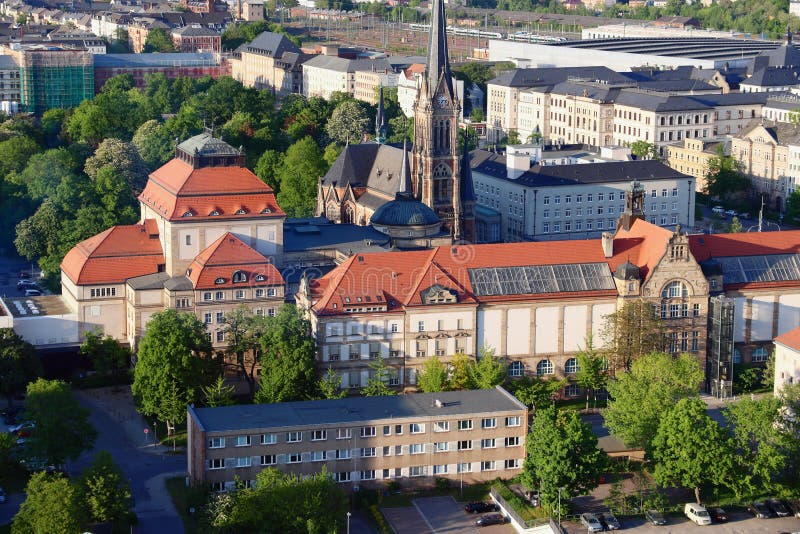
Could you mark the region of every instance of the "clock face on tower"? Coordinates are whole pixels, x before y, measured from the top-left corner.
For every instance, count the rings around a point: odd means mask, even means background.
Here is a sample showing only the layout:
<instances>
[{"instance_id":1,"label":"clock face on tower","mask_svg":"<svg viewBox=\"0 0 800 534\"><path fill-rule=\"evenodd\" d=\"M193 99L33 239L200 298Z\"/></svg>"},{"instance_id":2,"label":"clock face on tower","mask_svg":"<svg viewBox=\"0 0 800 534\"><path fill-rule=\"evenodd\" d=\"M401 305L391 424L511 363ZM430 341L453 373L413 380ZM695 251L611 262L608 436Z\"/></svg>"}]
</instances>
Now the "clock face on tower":
<instances>
[{"instance_id":1,"label":"clock face on tower","mask_svg":"<svg viewBox=\"0 0 800 534\"><path fill-rule=\"evenodd\" d=\"M437 98L437 101L438 107L443 108L447 106L448 104L448 98L444 95L442 95Z\"/></svg>"}]
</instances>

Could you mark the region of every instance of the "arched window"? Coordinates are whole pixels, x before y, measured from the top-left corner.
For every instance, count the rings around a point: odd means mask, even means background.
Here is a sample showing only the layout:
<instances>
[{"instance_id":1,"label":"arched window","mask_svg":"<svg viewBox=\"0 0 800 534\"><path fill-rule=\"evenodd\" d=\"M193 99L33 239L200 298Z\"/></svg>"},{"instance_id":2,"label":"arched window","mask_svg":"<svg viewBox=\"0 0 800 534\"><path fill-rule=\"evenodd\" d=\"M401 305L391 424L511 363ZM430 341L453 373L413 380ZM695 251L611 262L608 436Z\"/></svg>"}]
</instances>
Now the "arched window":
<instances>
[{"instance_id":1,"label":"arched window","mask_svg":"<svg viewBox=\"0 0 800 534\"><path fill-rule=\"evenodd\" d=\"M215 209L209 213L209 216L218 216L222 213L219 210Z\"/></svg>"},{"instance_id":2,"label":"arched window","mask_svg":"<svg viewBox=\"0 0 800 534\"><path fill-rule=\"evenodd\" d=\"M662 289L661 298L680 298L688 296L688 289L685 284L679 281L672 281Z\"/></svg>"},{"instance_id":3,"label":"arched window","mask_svg":"<svg viewBox=\"0 0 800 534\"><path fill-rule=\"evenodd\" d=\"M564 393L566 397L575 397L580 396L582 392L580 387L576 384L569 384L564 388Z\"/></svg>"},{"instance_id":4,"label":"arched window","mask_svg":"<svg viewBox=\"0 0 800 534\"><path fill-rule=\"evenodd\" d=\"M450 168L444 164L440 164L433 170L433 199L434 203L448 203L451 201L452 193L452 176Z\"/></svg>"},{"instance_id":5,"label":"arched window","mask_svg":"<svg viewBox=\"0 0 800 534\"><path fill-rule=\"evenodd\" d=\"M225 279L221 277L219 277L215 279L214 283L217 284L223 284L225 283Z\"/></svg>"},{"instance_id":6,"label":"arched window","mask_svg":"<svg viewBox=\"0 0 800 534\"><path fill-rule=\"evenodd\" d=\"M326 211L326 216L328 220L332 221L336 221L340 218L338 214L339 210L338 207L334 204L328 204Z\"/></svg>"},{"instance_id":7,"label":"arched window","mask_svg":"<svg viewBox=\"0 0 800 534\"><path fill-rule=\"evenodd\" d=\"M235 283L247 282L247 274L241 271L236 271L233 273L232 280Z\"/></svg>"},{"instance_id":8,"label":"arched window","mask_svg":"<svg viewBox=\"0 0 800 534\"><path fill-rule=\"evenodd\" d=\"M258 274L257 276L256 274L255 280L258 282L262 282L266 280L266 277L262 274Z\"/></svg>"},{"instance_id":9,"label":"arched window","mask_svg":"<svg viewBox=\"0 0 800 534\"><path fill-rule=\"evenodd\" d=\"M753 351L752 358L752 362L756 363L757 362L763 362L767 361L768 357L768 351L766 347L762 346L757 348Z\"/></svg>"},{"instance_id":10,"label":"arched window","mask_svg":"<svg viewBox=\"0 0 800 534\"><path fill-rule=\"evenodd\" d=\"M344 224L353 224L355 221L355 215L354 210L352 206L348 204L345 208L343 216L341 222Z\"/></svg>"},{"instance_id":11,"label":"arched window","mask_svg":"<svg viewBox=\"0 0 800 534\"><path fill-rule=\"evenodd\" d=\"M577 358L572 357L566 360L565 365L565 373L569 374L573 374L578 372L580 367Z\"/></svg>"},{"instance_id":12,"label":"arched window","mask_svg":"<svg viewBox=\"0 0 800 534\"><path fill-rule=\"evenodd\" d=\"M508 375L512 377L520 377L524 375L524 364L518 361L514 361L509 365L508 370Z\"/></svg>"},{"instance_id":13,"label":"arched window","mask_svg":"<svg viewBox=\"0 0 800 534\"><path fill-rule=\"evenodd\" d=\"M550 375L554 374L554 368L553 363L549 360L545 359L538 362L537 367L537 375L540 376L546 375Z\"/></svg>"}]
</instances>

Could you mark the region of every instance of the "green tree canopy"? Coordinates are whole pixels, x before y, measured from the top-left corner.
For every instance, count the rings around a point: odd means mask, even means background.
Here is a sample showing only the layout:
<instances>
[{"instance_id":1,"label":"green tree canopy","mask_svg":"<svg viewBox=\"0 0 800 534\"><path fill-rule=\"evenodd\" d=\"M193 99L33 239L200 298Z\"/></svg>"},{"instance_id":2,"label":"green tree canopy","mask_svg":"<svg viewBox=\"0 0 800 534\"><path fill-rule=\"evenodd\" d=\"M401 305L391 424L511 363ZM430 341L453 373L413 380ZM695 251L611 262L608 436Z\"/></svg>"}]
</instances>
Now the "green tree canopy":
<instances>
[{"instance_id":1,"label":"green tree canopy","mask_svg":"<svg viewBox=\"0 0 800 534\"><path fill-rule=\"evenodd\" d=\"M42 374L41 362L33 346L22 338L12 328L0 328L0 394L6 398L9 406L12 405L14 396L25 391L28 384Z\"/></svg>"},{"instance_id":2,"label":"green tree canopy","mask_svg":"<svg viewBox=\"0 0 800 534\"><path fill-rule=\"evenodd\" d=\"M652 443L652 456L655 463L654 477L661 486L680 485L694 490L697 503L701 503L700 488L708 484L719 486L730 482L730 478L733 474L733 453L729 437L717 423L707 415L705 403L697 398L683 398L663 415Z\"/></svg>"},{"instance_id":3,"label":"green tree canopy","mask_svg":"<svg viewBox=\"0 0 800 534\"><path fill-rule=\"evenodd\" d=\"M86 509L89 520L98 523L108 522L113 523L125 520L129 514L131 503L131 493L129 485L122 471L113 461L111 454L106 451L99 451L95 456L93 463L85 470L78 481L78 494L83 505Z\"/></svg>"},{"instance_id":4,"label":"green tree canopy","mask_svg":"<svg viewBox=\"0 0 800 534\"><path fill-rule=\"evenodd\" d=\"M424 362L422 369L418 370L417 385L422 392L429 393L448 390L448 374L447 367L441 362L437 356L432 356Z\"/></svg>"},{"instance_id":5,"label":"green tree canopy","mask_svg":"<svg viewBox=\"0 0 800 534\"><path fill-rule=\"evenodd\" d=\"M26 441L24 454L27 459L57 466L64 465L67 460L75 460L83 451L91 448L98 434L88 420L89 412L79 405L67 383L57 380L40 379L28 385L25 409L25 417L35 424L35 430Z\"/></svg>"},{"instance_id":6,"label":"green tree canopy","mask_svg":"<svg viewBox=\"0 0 800 534\"><path fill-rule=\"evenodd\" d=\"M535 413L548 406L552 406L554 397L559 390L566 384L566 380L560 380L555 378L549 379L545 379L540 377L524 376L508 383L508 389L524 404Z\"/></svg>"},{"instance_id":7,"label":"green tree canopy","mask_svg":"<svg viewBox=\"0 0 800 534\"><path fill-rule=\"evenodd\" d=\"M145 42L143 50L144 53L149 53L158 52L165 53L177 51L169 34L163 28L153 28L148 33Z\"/></svg>"},{"instance_id":8,"label":"green tree canopy","mask_svg":"<svg viewBox=\"0 0 800 534\"><path fill-rule=\"evenodd\" d=\"M133 397L141 413L154 416L174 427L174 418L177 411L175 404L181 404L184 415L188 404L201 400L202 388L213 383L221 372L221 361L214 356L205 325L199 321L195 315L170 309L152 315L139 344L132 388Z\"/></svg>"},{"instance_id":9,"label":"green tree canopy","mask_svg":"<svg viewBox=\"0 0 800 534\"><path fill-rule=\"evenodd\" d=\"M506 365L502 360L494 356L494 350L484 346L479 349L478 363L469 367L470 381L475 389L491 389L500 384L506 379Z\"/></svg>"},{"instance_id":10,"label":"green tree canopy","mask_svg":"<svg viewBox=\"0 0 800 534\"><path fill-rule=\"evenodd\" d=\"M450 390L456 390L473 389L473 384L471 380L470 369L475 364L474 360L462 352L457 352L451 359L449 365L449 374L448 385Z\"/></svg>"},{"instance_id":11,"label":"green tree canopy","mask_svg":"<svg viewBox=\"0 0 800 534\"><path fill-rule=\"evenodd\" d=\"M585 349L580 350L577 354L578 369L575 375L575 382L586 391L586 408L588 411L589 405L590 392L594 394L595 408L597 400L597 392L605 387L607 380L607 361L604 356L596 351L593 345L591 336L587 341L587 345Z\"/></svg>"},{"instance_id":12,"label":"green tree canopy","mask_svg":"<svg viewBox=\"0 0 800 534\"><path fill-rule=\"evenodd\" d=\"M651 442L655 435L664 412L672 408L681 398L696 396L703 377L703 372L694 356L690 354L680 354L676 359L665 353L653 353L635 361L629 371L619 373L615 380L610 380L607 385L611 398L604 413L605 426L628 446L637 447L649 450Z\"/></svg>"},{"instance_id":13,"label":"green tree canopy","mask_svg":"<svg viewBox=\"0 0 800 534\"><path fill-rule=\"evenodd\" d=\"M33 474L29 480L25 490L26 498L13 520L11 527L11 534L37 534L41 533L64 534L72 534L83 531L82 526L85 521L82 511L78 492L68 479L59 473L53 474L42 471Z\"/></svg>"},{"instance_id":14,"label":"green tree canopy","mask_svg":"<svg viewBox=\"0 0 800 534\"><path fill-rule=\"evenodd\" d=\"M313 212L316 200L318 179L324 175L327 170L322 151L316 143L310 136L306 136L290 146L286 153L280 172L280 187L277 199L283 210L291 217L301 217L310 216Z\"/></svg>"},{"instance_id":15,"label":"green tree canopy","mask_svg":"<svg viewBox=\"0 0 800 534\"><path fill-rule=\"evenodd\" d=\"M85 171L91 180L96 180L99 171L104 167L110 166L125 179L129 187L129 195L136 197L143 189L148 179L148 169L138 152L134 144L113 138L109 138L102 141L92 157L86 160Z\"/></svg>"},{"instance_id":16,"label":"green tree canopy","mask_svg":"<svg viewBox=\"0 0 800 534\"><path fill-rule=\"evenodd\" d=\"M325 373L319 381L319 391L320 389L322 399L337 399L344 398L347 393L341 388L342 380L341 376L329 367Z\"/></svg>"},{"instance_id":17,"label":"green tree canopy","mask_svg":"<svg viewBox=\"0 0 800 534\"><path fill-rule=\"evenodd\" d=\"M213 384L201 388L204 399L204 406L213 407L227 406L235 404L234 396L235 390L234 386L230 385L226 385L223 377L219 376Z\"/></svg>"},{"instance_id":18,"label":"green tree canopy","mask_svg":"<svg viewBox=\"0 0 800 534\"><path fill-rule=\"evenodd\" d=\"M104 336L99 332L94 332L90 331L85 333L84 340L79 349L80 354L90 357L95 371L104 375L112 375L126 368L131 357L130 350L126 347L122 346L116 339L108 335Z\"/></svg>"},{"instance_id":19,"label":"green tree canopy","mask_svg":"<svg viewBox=\"0 0 800 534\"><path fill-rule=\"evenodd\" d=\"M719 145L715 156L709 160L704 192L713 197L725 197L747 189L750 185L749 179L741 173L739 162L729 155L725 154L723 146Z\"/></svg>"},{"instance_id":20,"label":"green tree canopy","mask_svg":"<svg viewBox=\"0 0 800 534\"><path fill-rule=\"evenodd\" d=\"M371 361L369 365L370 369L370 376L366 384L361 390L362 396L381 396L396 395L395 391L388 387L391 372L382 357L378 356L375 360Z\"/></svg>"},{"instance_id":21,"label":"green tree canopy","mask_svg":"<svg viewBox=\"0 0 800 534\"><path fill-rule=\"evenodd\" d=\"M602 330L602 336L605 343L605 350L608 354L610 367L616 371L630 368L635 361L650 353L662 351L666 348L666 337L665 328L661 319L650 302L642 298L630 301L626 301L623 306L605 318Z\"/></svg>"},{"instance_id":22,"label":"green tree canopy","mask_svg":"<svg viewBox=\"0 0 800 534\"><path fill-rule=\"evenodd\" d=\"M261 348L260 362L261 366L260 381L260 389L256 392L255 401L259 403L269 403L318 398L316 367L316 350L315 341L311 336L310 323L302 316L302 312L292 305L284 305L275 316L266 318L266 326L259 336Z\"/></svg>"},{"instance_id":23,"label":"green tree canopy","mask_svg":"<svg viewBox=\"0 0 800 534\"><path fill-rule=\"evenodd\" d=\"M552 506L558 502L558 488L563 488L562 493L564 499L584 494L597 487L600 476L604 471L607 460L605 453L598 448L596 438L588 425L582 422L577 412L572 410L561 411L550 406L536 412L526 442L527 455L525 460L521 477L523 482L529 487L539 489L543 504Z\"/></svg>"},{"instance_id":24,"label":"green tree canopy","mask_svg":"<svg viewBox=\"0 0 800 534\"><path fill-rule=\"evenodd\" d=\"M658 152L655 144L640 140L632 143L631 146L631 153L639 159L650 160L658 158Z\"/></svg>"},{"instance_id":25,"label":"green tree canopy","mask_svg":"<svg viewBox=\"0 0 800 534\"><path fill-rule=\"evenodd\" d=\"M352 100L346 100L336 107L327 123L326 128L329 137L333 140L343 145L355 144L361 141L369 126L369 117L359 102Z\"/></svg>"}]
</instances>

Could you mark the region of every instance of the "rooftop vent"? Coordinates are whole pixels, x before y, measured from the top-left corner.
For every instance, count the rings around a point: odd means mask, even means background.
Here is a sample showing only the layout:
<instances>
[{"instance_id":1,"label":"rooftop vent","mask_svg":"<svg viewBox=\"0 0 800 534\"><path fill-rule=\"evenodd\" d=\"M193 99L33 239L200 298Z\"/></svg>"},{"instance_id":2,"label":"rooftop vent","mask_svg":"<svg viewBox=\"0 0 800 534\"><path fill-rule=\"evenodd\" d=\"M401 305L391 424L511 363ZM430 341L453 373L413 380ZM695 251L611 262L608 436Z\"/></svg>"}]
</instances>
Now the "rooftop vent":
<instances>
[{"instance_id":1,"label":"rooftop vent","mask_svg":"<svg viewBox=\"0 0 800 534\"><path fill-rule=\"evenodd\" d=\"M435 399L434 403L437 408L441 408L445 406L445 403L443 402L439 399Z\"/></svg>"}]
</instances>

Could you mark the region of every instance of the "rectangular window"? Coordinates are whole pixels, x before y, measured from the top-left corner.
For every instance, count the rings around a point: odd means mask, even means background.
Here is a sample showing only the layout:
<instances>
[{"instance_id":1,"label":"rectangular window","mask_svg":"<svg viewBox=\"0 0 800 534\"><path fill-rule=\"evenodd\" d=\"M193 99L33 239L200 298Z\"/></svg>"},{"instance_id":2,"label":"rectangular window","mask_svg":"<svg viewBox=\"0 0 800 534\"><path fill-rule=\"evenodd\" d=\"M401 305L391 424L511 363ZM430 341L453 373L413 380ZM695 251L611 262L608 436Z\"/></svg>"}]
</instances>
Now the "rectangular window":
<instances>
[{"instance_id":1,"label":"rectangular window","mask_svg":"<svg viewBox=\"0 0 800 534\"><path fill-rule=\"evenodd\" d=\"M259 288L255 290L255 294L256 298L263 298L264 296L264 290Z\"/></svg>"},{"instance_id":2,"label":"rectangular window","mask_svg":"<svg viewBox=\"0 0 800 534\"><path fill-rule=\"evenodd\" d=\"M699 317L700 315L700 305L699 303L695 303L694 305L693 303L693 316L695 317Z\"/></svg>"},{"instance_id":3,"label":"rectangular window","mask_svg":"<svg viewBox=\"0 0 800 534\"><path fill-rule=\"evenodd\" d=\"M409 432L412 434L417 434L424 433L425 431L425 425L422 423L412 423L410 424L409 425Z\"/></svg>"},{"instance_id":4,"label":"rectangular window","mask_svg":"<svg viewBox=\"0 0 800 534\"><path fill-rule=\"evenodd\" d=\"M220 448L224 448L225 446L225 438L223 437L213 437L208 440L208 448L213 449Z\"/></svg>"},{"instance_id":5,"label":"rectangular window","mask_svg":"<svg viewBox=\"0 0 800 534\"><path fill-rule=\"evenodd\" d=\"M361 449L361 457L375 457L376 455L375 447L366 447Z\"/></svg>"},{"instance_id":6,"label":"rectangular window","mask_svg":"<svg viewBox=\"0 0 800 534\"><path fill-rule=\"evenodd\" d=\"M448 470L448 466L446 464L442 465L434 465L433 468L433 473L434 475L447 474Z\"/></svg>"},{"instance_id":7,"label":"rectangular window","mask_svg":"<svg viewBox=\"0 0 800 534\"><path fill-rule=\"evenodd\" d=\"M601 192L597 194L597 199L600 203L600 201L604 201L604 193Z\"/></svg>"},{"instance_id":8,"label":"rectangular window","mask_svg":"<svg viewBox=\"0 0 800 534\"><path fill-rule=\"evenodd\" d=\"M521 417L519 416L510 416L512 417L507 417L505 418L505 422L507 427L516 427L521 425Z\"/></svg>"},{"instance_id":9,"label":"rectangular window","mask_svg":"<svg viewBox=\"0 0 800 534\"><path fill-rule=\"evenodd\" d=\"M240 290L236 290L235 297L237 299L244 299L244 290L238 289Z\"/></svg>"},{"instance_id":10,"label":"rectangular window","mask_svg":"<svg viewBox=\"0 0 800 534\"><path fill-rule=\"evenodd\" d=\"M210 313L205 313L204 316L204 323L207 324L211 324L212 322L212 314Z\"/></svg>"},{"instance_id":11,"label":"rectangular window","mask_svg":"<svg viewBox=\"0 0 800 534\"><path fill-rule=\"evenodd\" d=\"M436 421L438 422L434 422L433 428L435 433L436 432L444 432L449 431L449 421Z\"/></svg>"},{"instance_id":12,"label":"rectangular window","mask_svg":"<svg viewBox=\"0 0 800 534\"><path fill-rule=\"evenodd\" d=\"M677 197L678 195L678 189L679 188L676 187L672 188L671 194L673 197Z\"/></svg>"},{"instance_id":13,"label":"rectangular window","mask_svg":"<svg viewBox=\"0 0 800 534\"><path fill-rule=\"evenodd\" d=\"M464 450L472 450L472 441L470 440L463 440L458 442L458 446L457 448L459 451Z\"/></svg>"},{"instance_id":14,"label":"rectangular window","mask_svg":"<svg viewBox=\"0 0 800 534\"><path fill-rule=\"evenodd\" d=\"M336 451L336 459L342 460L351 458L351 450L349 449L340 449Z\"/></svg>"},{"instance_id":15,"label":"rectangular window","mask_svg":"<svg viewBox=\"0 0 800 534\"><path fill-rule=\"evenodd\" d=\"M208 459L208 469L210 470L225 469L225 459L223 458Z\"/></svg>"},{"instance_id":16,"label":"rectangular window","mask_svg":"<svg viewBox=\"0 0 800 534\"><path fill-rule=\"evenodd\" d=\"M449 443L447 442L437 442L435 443L434 444L434 452L447 452L449 449Z\"/></svg>"},{"instance_id":17,"label":"rectangular window","mask_svg":"<svg viewBox=\"0 0 800 534\"><path fill-rule=\"evenodd\" d=\"M483 418L481 424L481 428L483 429L487 429L496 428L497 424L496 423L496 419L494 418Z\"/></svg>"},{"instance_id":18,"label":"rectangular window","mask_svg":"<svg viewBox=\"0 0 800 534\"><path fill-rule=\"evenodd\" d=\"M507 459L509 460L505 460L504 465L505 469L515 469L520 467L520 460L518 459Z\"/></svg>"},{"instance_id":19,"label":"rectangular window","mask_svg":"<svg viewBox=\"0 0 800 534\"><path fill-rule=\"evenodd\" d=\"M235 458L235 462L234 467L237 468L251 467L252 463L251 458L250 456L245 456L243 457L239 457Z\"/></svg>"},{"instance_id":20,"label":"rectangular window","mask_svg":"<svg viewBox=\"0 0 800 534\"><path fill-rule=\"evenodd\" d=\"M260 464L263 465L275 465L276 463L276 455L272 454L270 455L262 455L260 458Z\"/></svg>"},{"instance_id":21,"label":"rectangular window","mask_svg":"<svg viewBox=\"0 0 800 534\"><path fill-rule=\"evenodd\" d=\"M373 470L365 470L360 472L360 479L363 480L371 480L375 479L375 471Z\"/></svg>"},{"instance_id":22,"label":"rectangular window","mask_svg":"<svg viewBox=\"0 0 800 534\"><path fill-rule=\"evenodd\" d=\"M398 435L402 435L403 433L403 426L399 424L397 425L395 425L395 434Z\"/></svg>"},{"instance_id":23,"label":"rectangular window","mask_svg":"<svg viewBox=\"0 0 800 534\"><path fill-rule=\"evenodd\" d=\"M403 454L403 446L401 445L396 445L395 448L395 456L399 456Z\"/></svg>"},{"instance_id":24,"label":"rectangular window","mask_svg":"<svg viewBox=\"0 0 800 534\"><path fill-rule=\"evenodd\" d=\"M581 203L583 199L583 195L581 194L577 194L576 197L576 203Z\"/></svg>"},{"instance_id":25,"label":"rectangular window","mask_svg":"<svg viewBox=\"0 0 800 534\"><path fill-rule=\"evenodd\" d=\"M545 205L549 205L550 203L550 198L549 196L545 196L543 199L543 204Z\"/></svg>"},{"instance_id":26,"label":"rectangular window","mask_svg":"<svg viewBox=\"0 0 800 534\"><path fill-rule=\"evenodd\" d=\"M260 441L261 445L271 445L277 443L277 435L273 433L271 434L262 434L260 438Z\"/></svg>"},{"instance_id":27,"label":"rectangular window","mask_svg":"<svg viewBox=\"0 0 800 534\"><path fill-rule=\"evenodd\" d=\"M302 440L302 432L296 431L298 432L288 432L286 435L286 440L288 443L292 443L301 442Z\"/></svg>"},{"instance_id":28,"label":"rectangular window","mask_svg":"<svg viewBox=\"0 0 800 534\"><path fill-rule=\"evenodd\" d=\"M495 461L482 461L481 464L481 471L492 471L496 469L495 465Z\"/></svg>"},{"instance_id":29,"label":"rectangular window","mask_svg":"<svg viewBox=\"0 0 800 534\"><path fill-rule=\"evenodd\" d=\"M334 479L338 482L349 482L351 479L351 473L349 472L338 472L334 474Z\"/></svg>"},{"instance_id":30,"label":"rectangular window","mask_svg":"<svg viewBox=\"0 0 800 534\"><path fill-rule=\"evenodd\" d=\"M512 447L519 446L520 442L520 440L519 436L515 436L511 437L506 437L505 440L505 446L508 447Z\"/></svg>"},{"instance_id":31,"label":"rectangular window","mask_svg":"<svg viewBox=\"0 0 800 534\"><path fill-rule=\"evenodd\" d=\"M224 331L217 331L216 334L216 338L217 342L223 342L225 333Z\"/></svg>"},{"instance_id":32,"label":"rectangular window","mask_svg":"<svg viewBox=\"0 0 800 534\"><path fill-rule=\"evenodd\" d=\"M485 438L481 440L481 448L484 449L496 448L496 443L494 438Z\"/></svg>"},{"instance_id":33,"label":"rectangular window","mask_svg":"<svg viewBox=\"0 0 800 534\"><path fill-rule=\"evenodd\" d=\"M249 435L239 435L235 437L235 447L239 447L250 446L251 444L251 436Z\"/></svg>"},{"instance_id":34,"label":"rectangular window","mask_svg":"<svg viewBox=\"0 0 800 534\"><path fill-rule=\"evenodd\" d=\"M458 430L472 430L473 428L473 422L470 418L466 420L459 420L458 423Z\"/></svg>"},{"instance_id":35,"label":"rectangular window","mask_svg":"<svg viewBox=\"0 0 800 534\"><path fill-rule=\"evenodd\" d=\"M287 455L287 463L301 463L302 461L302 453L298 452L294 452Z\"/></svg>"},{"instance_id":36,"label":"rectangular window","mask_svg":"<svg viewBox=\"0 0 800 534\"><path fill-rule=\"evenodd\" d=\"M222 323L225 321L223 312L216 312L216 318L215 316L216 322L217 324Z\"/></svg>"},{"instance_id":37,"label":"rectangular window","mask_svg":"<svg viewBox=\"0 0 800 534\"><path fill-rule=\"evenodd\" d=\"M327 431L325 430L314 430L311 434L311 441L318 441L327 440Z\"/></svg>"},{"instance_id":38,"label":"rectangular window","mask_svg":"<svg viewBox=\"0 0 800 534\"><path fill-rule=\"evenodd\" d=\"M350 428L340 428L338 429L337 430L337 439L349 439L352 437L351 430Z\"/></svg>"},{"instance_id":39,"label":"rectangular window","mask_svg":"<svg viewBox=\"0 0 800 534\"><path fill-rule=\"evenodd\" d=\"M383 434L384 436L388 436L391 435L391 426L389 425L385 425L383 428Z\"/></svg>"},{"instance_id":40,"label":"rectangular window","mask_svg":"<svg viewBox=\"0 0 800 534\"><path fill-rule=\"evenodd\" d=\"M463 462L465 463L459 463L457 466L457 472L460 473L468 473L472 472L472 464L468 462Z\"/></svg>"},{"instance_id":41,"label":"rectangular window","mask_svg":"<svg viewBox=\"0 0 800 534\"><path fill-rule=\"evenodd\" d=\"M425 445L423 444L412 444L410 445L409 446L409 454L423 454L425 451Z\"/></svg>"},{"instance_id":42,"label":"rectangular window","mask_svg":"<svg viewBox=\"0 0 800 534\"><path fill-rule=\"evenodd\" d=\"M377 436L376 435L376 430L374 426L370 426L366 427L362 427L361 430L361 434L360 434L362 438L373 437Z\"/></svg>"},{"instance_id":43,"label":"rectangular window","mask_svg":"<svg viewBox=\"0 0 800 534\"><path fill-rule=\"evenodd\" d=\"M398 331L398 324L396 323L392 323L390 329L392 333L397 333Z\"/></svg>"},{"instance_id":44,"label":"rectangular window","mask_svg":"<svg viewBox=\"0 0 800 534\"><path fill-rule=\"evenodd\" d=\"M220 291L217 291L215 295L215 300L224 300L224 292Z\"/></svg>"},{"instance_id":45,"label":"rectangular window","mask_svg":"<svg viewBox=\"0 0 800 534\"><path fill-rule=\"evenodd\" d=\"M312 451L311 456L311 461L314 462L325 461L327 458L326 451L322 450L323 451Z\"/></svg>"},{"instance_id":46,"label":"rectangular window","mask_svg":"<svg viewBox=\"0 0 800 534\"><path fill-rule=\"evenodd\" d=\"M425 474L425 466L411 466L409 469L409 476L412 477L417 477L424 476Z\"/></svg>"},{"instance_id":47,"label":"rectangular window","mask_svg":"<svg viewBox=\"0 0 800 534\"><path fill-rule=\"evenodd\" d=\"M692 334L692 351L697 352L699 349L699 332L695 331Z\"/></svg>"},{"instance_id":48,"label":"rectangular window","mask_svg":"<svg viewBox=\"0 0 800 534\"><path fill-rule=\"evenodd\" d=\"M424 321L418 321L418 331L420 332L424 332L425 330L425 325Z\"/></svg>"}]
</instances>

